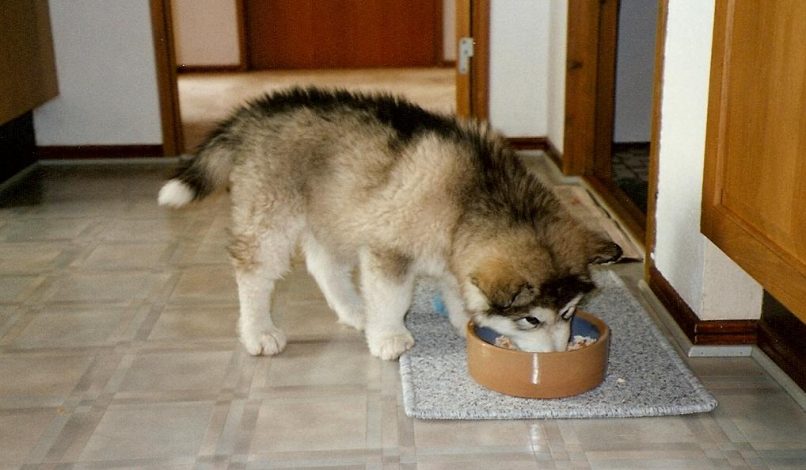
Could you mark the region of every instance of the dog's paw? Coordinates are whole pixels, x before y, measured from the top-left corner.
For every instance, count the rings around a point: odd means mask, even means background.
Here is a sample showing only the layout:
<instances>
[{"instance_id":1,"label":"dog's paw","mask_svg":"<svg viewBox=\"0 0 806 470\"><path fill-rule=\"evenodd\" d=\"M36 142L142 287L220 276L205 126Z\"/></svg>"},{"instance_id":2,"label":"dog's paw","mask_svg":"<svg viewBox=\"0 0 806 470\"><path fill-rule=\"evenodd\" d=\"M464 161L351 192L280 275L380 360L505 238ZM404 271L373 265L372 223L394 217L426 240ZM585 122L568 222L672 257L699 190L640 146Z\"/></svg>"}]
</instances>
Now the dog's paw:
<instances>
[{"instance_id":1,"label":"dog's paw","mask_svg":"<svg viewBox=\"0 0 806 470\"><path fill-rule=\"evenodd\" d=\"M384 360L396 360L402 354L414 346L414 337L408 332L396 334L382 334L372 337L367 338L370 351L372 355Z\"/></svg>"},{"instance_id":2,"label":"dog's paw","mask_svg":"<svg viewBox=\"0 0 806 470\"><path fill-rule=\"evenodd\" d=\"M280 330L274 327L272 327L267 330L262 332L257 332L253 334L241 336L241 341L248 353L254 356L265 355L269 356L279 354L285 347L287 342L285 334Z\"/></svg>"}]
</instances>

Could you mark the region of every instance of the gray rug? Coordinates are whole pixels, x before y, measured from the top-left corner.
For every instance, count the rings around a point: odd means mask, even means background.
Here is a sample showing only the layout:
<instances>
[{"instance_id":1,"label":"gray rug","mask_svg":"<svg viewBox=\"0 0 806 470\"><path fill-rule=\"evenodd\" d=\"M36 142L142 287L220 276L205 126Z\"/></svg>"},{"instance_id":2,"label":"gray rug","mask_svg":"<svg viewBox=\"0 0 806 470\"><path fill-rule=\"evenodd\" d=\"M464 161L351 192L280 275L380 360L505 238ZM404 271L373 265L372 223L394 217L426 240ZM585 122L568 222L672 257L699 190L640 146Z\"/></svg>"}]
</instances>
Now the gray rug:
<instances>
[{"instance_id":1,"label":"gray rug","mask_svg":"<svg viewBox=\"0 0 806 470\"><path fill-rule=\"evenodd\" d=\"M436 294L433 287L423 282L417 286L414 302L405 322L417 341L415 347L400 358L400 365L405 409L407 416L426 419L504 419L632 417L678 415L712 411L718 403L687 367L619 277L609 270L595 272L594 280L600 288L583 301L582 307L604 320L611 327L612 337L607 375L602 385L581 395L559 399L528 399L511 397L483 388L468 375L466 361L465 340L457 334L446 318L436 313L433 300Z\"/></svg>"}]
</instances>

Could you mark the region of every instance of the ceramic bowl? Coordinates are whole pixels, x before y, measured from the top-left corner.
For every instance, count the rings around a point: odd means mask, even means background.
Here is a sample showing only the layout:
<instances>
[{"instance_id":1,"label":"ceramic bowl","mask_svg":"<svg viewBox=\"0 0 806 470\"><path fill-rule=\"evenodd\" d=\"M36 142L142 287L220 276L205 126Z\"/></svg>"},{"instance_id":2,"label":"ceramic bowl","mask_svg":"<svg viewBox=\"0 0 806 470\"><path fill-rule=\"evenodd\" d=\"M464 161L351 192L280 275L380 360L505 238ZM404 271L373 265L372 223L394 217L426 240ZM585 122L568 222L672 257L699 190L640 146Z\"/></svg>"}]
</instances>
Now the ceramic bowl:
<instances>
[{"instance_id":1,"label":"ceramic bowl","mask_svg":"<svg viewBox=\"0 0 806 470\"><path fill-rule=\"evenodd\" d=\"M604 380L609 354L610 330L604 322L587 312L577 311L572 324L572 335L577 334L588 336L598 335L597 342L573 351L542 353L527 352L507 349L491 344L489 336L482 331L471 321L467 327L467 355L469 374L480 384L492 390L509 395L528 398L559 398L580 394L596 387Z\"/></svg>"}]
</instances>

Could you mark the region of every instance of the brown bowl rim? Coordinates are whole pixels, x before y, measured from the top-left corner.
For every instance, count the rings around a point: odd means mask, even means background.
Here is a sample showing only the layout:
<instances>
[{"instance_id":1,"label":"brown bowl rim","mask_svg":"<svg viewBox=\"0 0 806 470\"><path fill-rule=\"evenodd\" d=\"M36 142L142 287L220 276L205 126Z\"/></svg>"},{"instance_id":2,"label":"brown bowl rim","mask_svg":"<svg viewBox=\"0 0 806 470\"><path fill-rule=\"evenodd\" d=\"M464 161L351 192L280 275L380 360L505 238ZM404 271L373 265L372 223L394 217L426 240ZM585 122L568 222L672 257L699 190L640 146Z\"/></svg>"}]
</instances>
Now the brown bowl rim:
<instances>
[{"instance_id":1,"label":"brown bowl rim","mask_svg":"<svg viewBox=\"0 0 806 470\"><path fill-rule=\"evenodd\" d=\"M600 336L594 344L572 351L536 352L516 350L506 348L495 345L484 340L478 336L475 330L476 323L472 320L469 321L467 327L468 333L472 338L480 343L482 347L488 347L493 348L498 353L518 355L523 354L538 354L544 357L550 356L561 355L567 358L568 354L581 353L586 353L587 350L594 347L601 342L608 341L610 334L610 328L605 322L587 311L578 310L574 315L579 315L584 319L590 321L590 318L594 320L594 324L600 331ZM604 331L602 329L600 326L604 326Z\"/></svg>"}]
</instances>

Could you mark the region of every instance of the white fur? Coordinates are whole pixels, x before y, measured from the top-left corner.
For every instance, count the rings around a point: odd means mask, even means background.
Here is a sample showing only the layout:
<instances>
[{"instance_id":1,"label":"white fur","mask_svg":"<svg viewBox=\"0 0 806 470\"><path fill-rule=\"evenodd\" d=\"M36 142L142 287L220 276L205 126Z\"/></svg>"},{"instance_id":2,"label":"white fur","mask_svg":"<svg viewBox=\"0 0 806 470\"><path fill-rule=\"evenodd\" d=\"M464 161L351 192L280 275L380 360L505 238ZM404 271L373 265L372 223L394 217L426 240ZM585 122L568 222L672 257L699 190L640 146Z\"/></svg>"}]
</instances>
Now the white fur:
<instances>
[{"instance_id":1,"label":"white fur","mask_svg":"<svg viewBox=\"0 0 806 470\"><path fill-rule=\"evenodd\" d=\"M271 315L271 298L276 280L280 279L289 269L291 255L296 246L297 239L303 224L301 219L289 218L286 227L282 230L267 232L260 240L255 266L248 270L236 268L236 279L238 286L240 308L239 325L240 341L251 355L274 355L282 351L286 345L286 335L274 325Z\"/></svg>"},{"instance_id":2,"label":"white fur","mask_svg":"<svg viewBox=\"0 0 806 470\"><path fill-rule=\"evenodd\" d=\"M338 260L310 234L306 234L303 239L303 246L308 270L317 282L330 308L336 312L339 322L360 330L364 330L365 318L363 301L356 290L352 280L352 272L354 267L351 263Z\"/></svg>"},{"instance_id":3,"label":"white fur","mask_svg":"<svg viewBox=\"0 0 806 470\"><path fill-rule=\"evenodd\" d=\"M390 279L374 268L375 263L372 255L365 249L360 252L361 279L366 311L366 337L370 353L384 360L394 360L414 345L414 338L404 325L404 317L412 301L414 282L414 276L410 269L401 279Z\"/></svg>"},{"instance_id":4,"label":"white fur","mask_svg":"<svg viewBox=\"0 0 806 470\"><path fill-rule=\"evenodd\" d=\"M166 206L176 208L182 207L192 201L194 197L194 191L184 183L178 180L174 179L169 181L160 189L158 197L158 204L161 206Z\"/></svg>"}]
</instances>

